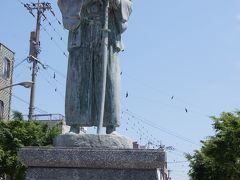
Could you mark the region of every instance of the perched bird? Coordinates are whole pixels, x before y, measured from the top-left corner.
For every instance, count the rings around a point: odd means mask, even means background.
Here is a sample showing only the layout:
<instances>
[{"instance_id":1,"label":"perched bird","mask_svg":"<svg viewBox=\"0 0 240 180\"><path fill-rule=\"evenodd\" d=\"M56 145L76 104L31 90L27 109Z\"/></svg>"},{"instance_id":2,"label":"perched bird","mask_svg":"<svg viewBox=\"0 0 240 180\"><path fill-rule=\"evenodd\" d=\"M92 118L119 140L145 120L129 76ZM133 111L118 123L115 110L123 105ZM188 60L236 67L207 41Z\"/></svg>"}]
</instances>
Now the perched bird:
<instances>
[{"instance_id":1,"label":"perched bird","mask_svg":"<svg viewBox=\"0 0 240 180\"><path fill-rule=\"evenodd\" d=\"M55 71L53 77L55 80L56 76Z\"/></svg>"},{"instance_id":2,"label":"perched bird","mask_svg":"<svg viewBox=\"0 0 240 180\"><path fill-rule=\"evenodd\" d=\"M128 92L126 92L126 99L128 96Z\"/></svg>"}]
</instances>

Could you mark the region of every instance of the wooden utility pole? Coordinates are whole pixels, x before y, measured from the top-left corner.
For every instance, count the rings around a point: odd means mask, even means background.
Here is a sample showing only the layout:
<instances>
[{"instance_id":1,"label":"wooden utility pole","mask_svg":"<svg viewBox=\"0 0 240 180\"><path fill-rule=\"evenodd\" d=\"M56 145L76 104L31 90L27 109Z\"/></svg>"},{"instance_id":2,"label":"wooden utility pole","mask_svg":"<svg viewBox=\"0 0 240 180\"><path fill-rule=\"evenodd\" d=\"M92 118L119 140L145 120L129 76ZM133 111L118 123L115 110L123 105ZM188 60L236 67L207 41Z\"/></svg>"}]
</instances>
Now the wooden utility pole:
<instances>
[{"instance_id":1,"label":"wooden utility pole","mask_svg":"<svg viewBox=\"0 0 240 180\"><path fill-rule=\"evenodd\" d=\"M39 2L28 4L29 3L24 4L24 5L32 16L36 17L36 30L32 32L31 33L30 39L30 43L29 60L31 64L32 62L32 80L33 84L31 88L30 101L29 106L29 110L28 119L30 120L34 119L33 118L35 107L35 100L36 84L36 80L38 68L38 64L40 63L41 64L39 60L38 61L38 56L40 52L40 34L41 20L42 16L45 17L44 12L47 10L51 11L53 14L52 10L51 5L52 4L44 2L40 3L40 0L37 1ZM37 11L37 15L35 16L33 12L33 10L35 10Z\"/></svg>"}]
</instances>

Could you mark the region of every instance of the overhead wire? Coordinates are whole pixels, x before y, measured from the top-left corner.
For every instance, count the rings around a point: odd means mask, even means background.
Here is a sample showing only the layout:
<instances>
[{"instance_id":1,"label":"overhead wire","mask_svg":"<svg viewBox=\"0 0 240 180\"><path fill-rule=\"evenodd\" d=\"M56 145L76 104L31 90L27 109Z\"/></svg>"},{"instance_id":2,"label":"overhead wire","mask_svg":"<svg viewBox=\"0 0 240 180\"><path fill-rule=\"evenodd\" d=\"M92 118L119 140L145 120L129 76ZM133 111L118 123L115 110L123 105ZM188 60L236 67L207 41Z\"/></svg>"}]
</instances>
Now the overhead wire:
<instances>
[{"instance_id":1,"label":"overhead wire","mask_svg":"<svg viewBox=\"0 0 240 180\"><path fill-rule=\"evenodd\" d=\"M63 55L67 58L69 56L67 54L55 40L46 29L47 28L45 28L41 25L40 25L44 31L45 33L46 31L46 33L50 38L50 40L54 42L55 46L61 51Z\"/></svg>"},{"instance_id":2,"label":"overhead wire","mask_svg":"<svg viewBox=\"0 0 240 180\"><path fill-rule=\"evenodd\" d=\"M62 51L65 56L66 57L67 57L65 52L63 50L56 42L48 32L45 27L41 26L46 33L47 33L50 38L51 36L51 40L53 40L56 46ZM58 37L62 37L56 30L52 25L50 21L46 18L46 19L51 27L52 29L53 27L53 30L60 36ZM172 133L167 132L168 134L172 134L173 135ZM20 4L23 4L20 0L18 1L22 3ZM185 140L190 141L188 140L184 138ZM56 21L61 22L59 20ZM179 137L178 135L177 137Z\"/></svg>"},{"instance_id":3,"label":"overhead wire","mask_svg":"<svg viewBox=\"0 0 240 180\"><path fill-rule=\"evenodd\" d=\"M131 123L130 118L128 117L126 117L127 121L126 123L127 127L126 126L126 131L129 131L130 129L130 123L131 125L131 129L136 132L139 137L139 144L143 145L147 144L149 147L150 148L149 144L150 145L156 144L155 143L153 137L150 137L153 135L149 135L146 131L146 135L144 132L144 128L141 126L140 128L139 122L137 123ZM152 148L157 148L157 146L154 147L153 145ZM145 141L145 142L143 141L144 139Z\"/></svg>"},{"instance_id":4,"label":"overhead wire","mask_svg":"<svg viewBox=\"0 0 240 180\"><path fill-rule=\"evenodd\" d=\"M63 50L58 44L52 37L48 32L45 27L40 24L41 28L46 32L49 37L51 37L51 41L52 39L59 50L63 52L64 56L68 57L67 56L67 52L66 54ZM46 21L47 19L48 24L54 29L54 32L58 34L60 37L60 39L64 41L62 37L56 30L54 27L52 27L52 24L43 13L42 11L43 18L44 17ZM30 4L34 4L30 2L29 3L29 4L26 4L19 0L18 0L24 7L28 9L31 14L32 14L35 19L36 19L36 16L31 12L33 11L29 10L28 5ZM61 26L61 23L57 18L55 14L52 10L51 8L50 11L53 15L55 18L54 22L55 21L57 21ZM20 98L16 96L16 98L20 100L25 103L27 103L27 102ZM25 60L20 62L19 64L15 66L15 68L24 62L26 59ZM55 82L57 82L63 86L65 85L62 84L56 79L55 78ZM45 78L45 82L46 80L50 85L54 85L51 83ZM57 72L62 76L64 77L64 75L63 74L58 72L58 71L55 72ZM46 113L46 111L40 109L41 111ZM58 94L60 94L59 90L58 89ZM52 66L51 69L54 69ZM62 93L61 96L62 97L63 97ZM56 87L55 90L56 92Z\"/></svg>"},{"instance_id":5,"label":"overhead wire","mask_svg":"<svg viewBox=\"0 0 240 180\"><path fill-rule=\"evenodd\" d=\"M60 85L64 88L65 88L65 85L57 79L56 73L54 71L53 73L53 77L48 70L48 69L49 68L45 69L46 74L47 72L48 77L52 79L52 80Z\"/></svg>"},{"instance_id":6,"label":"overhead wire","mask_svg":"<svg viewBox=\"0 0 240 180\"><path fill-rule=\"evenodd\" d=\"M59 21L54 12L52 12L53 15L55 19L54 21L50 22L46 16L46 19L47 21L50 26L54 31L60 38L61 40L62 38L62 37L59 32L56 31L56 28L53 27L52 22L53 22L57 21L60 26L62 26L62 23ZM67 57L67 53L65 52L64 51L53 38L48 32L44 26L41 26L43 30L44 30L54 43L57 47L63 54L66 58ZM162 92L160 93L168 94L169 97L170 95L170 94L158 89L158 91ZM22 1L18 0L23 6L25 4ZM174 95L174 99L178 99L180 98L176 98ZM179 100L183 102L185 101L181 100ZM185 108L185 112L186 110L188 108ZM152 90L152 87L151 88Z\"/></svg>"},{"instance_id":7,"label":"overhead wire","mask_svg":"<svg viewBox=\"0 0 240 180\"><path fill-rule=\"evenodd\" d=\"M181 151L176 148L172 146L170 147L173 147L171 151L166 148L169 146L164 146L161 142L161 140L156 140L158 139L154 137L148 129L141 125L141 124L137 119L137 122L130 119L133 117L129 117L125 114L122 114L122 120L126 122L123 125L123 127L126 126L126 131L131 132L135 132L138 137L137 142L138 145L139 143L140 148L155 149L161 149L165 151L166 152L170 152L172 155L172 158L170 159L179 159L177 158L178 156L181 160L182 161L178 160L170 161L171 164L170 163L169 167L173 167L171 165L174 164L174 167L176 167L176 165L174 163L175 161L177 165L181 165L182 168L182 164L179 163L187 162L186 161L186 155L185 157L186 152ZM171 157L171 156L167 156L170 157Z\"/></svg>"},{"instance_id":8,"label":"overhead wire","mask_svg":"<svg viewBox=\"0 0 240 180\"><path fill-rule=\"evenodd\" d=\"M64 99L64 95L60 92L60 90L57 88L57 86L54 86L46 77L44 73L42 73L43 76L45 76L45 77L42 78L51 86L53 87L55 92L58 93L61 96L61 98L63 98ZM41 71L42 72L42 71Z\"/></svg>"},{"instance_id":9,"label":"overhead wire","mask_svg":"<svg viewBox=\"0 0 240 180\"><path fill-rule=\"evenodd\" d=\"M41 23L40 25L41 29L45 30L44 31L45 33L46 31L46 33L54 43L57 48L62 52L65 57L68 57L67 54L61 47L53 38L50 34L46 29L44 26L43 27ZM22 2L19 0L18 0L25 8L27 6ZM31 12L30 12L33 16L36 20L36 16Z\"/></svg>"},{"instance_id":10,"label":"overhead wire","mask_svg":"<svg viewBox=\"0 0 240 180\"><path fill-rule=\"evenodd\" d=\"M11 95L16 99L17 99L25 104L27 104L29 107L29 102L28 102L25 100L16 95L5 90L1 90ZM36 106L33 108L37 109L35 110L42 113L48 113L48 112Z\"/></svg>"},{"instance_id":11,"label":"overhead wire","mask_svg":"<svg viewBox=\"0 0 240 180\"><path fill-rule=\"evenodd\" d=\"M136 78L132 77L128 75L127 78L125 75L125 78L131 79L135 81L131 81L143 87L153 90L162 94L163 94L169 98L169 100L174 101L172 102L177 101L184 105L183 106L179 106L172 104L174 103L169 104L163 103L163 100L161 103L169 106L176 107L176 108L184 110L187 114L189 112L198 114L205 117L209 117L209 115L205 115L207 114L201 112L195 108L192 107L197 105L195 105L179 98L175 95L174 94L176 93L168 93L165 91L148 84L148 83L141 81L141 83L138 82L140 81ZM155 99L154 101L156 101Z\"/></svg>"},{"instance_id":12,"label":"overhead wire","mask_svg":"<svg viewBox=\"0 0 240 180\"><path fill-rule=\"evenodd\" d=\"M17 67L19 68L15 68L13 72L13 77L15 78L13 78L16 82L16 79L19 79L23 74L23 69L26 70L24 69L29 69L32 67L28 66L26 65L28 64L20 63L22 64L18 66ZM21 66L23 68L19 69L20 66Z\"/></svg>"},{"instance_id":13,"label":"overhead wire","mask_svg":"<svg viewBox=\"0 0 240 180\"><path fill-rule=\"evenodd\" d=\"M57 21L59 25L63 27L63 26L61 22L56 16L56 15L52 9L51 8L51 12L53 16L54 16L56 21Z\"/></svg>"},{"instance_id":14,"label":"overhead wire","mask_svg":"<svg viewBox=\"0 0 240 180\"><path fill-rule=\"evenodd\" d=\"M51 70L59 75L63 78L66 79L66 75L61 72L55 68L54 68L48 64L46 64L47 68L47 69L51 69Z\"/></svg>"},{"instance_id":15,"label":"overhead wire","mask_svg":"<svg viewBox=\"0 0 240 180\"><path fill-rule=\"evenodd\" d=\"M28 59L28 57L24 59L14 66L13 69L15 69L22 64Z\"/></svg>"},{"instance_id":16,"label":"overhead wire","mask_svg":"<svg viewBox=\"0 0 240 180\"><path fill-rule=\"evenodd\" d=\"M145 124L151 127L159 130L165 133L175 137L181 140L192 144L197 146L201 146L200 145L187 138L177 134L173 132L160 127L160 126L150 121L146 120L146 119L141 117L135 113L132 112L127 109L128 110L124 110L122 111L135 119L137 119L144 123Z\"/></svg>"},{"instance_id":17,"label":"overhead wire","mask_svg":"<svg viewBox=\"0 0 240 180\"><path fill-rule=\"evenodd\" d=\"M25 101L25 100L14 94L12 94L13 97L26 104L29 105L29 103ZM37 107L38 106L33 107L35 108L35 110L41 113L48 113L48 112L42 109Z\"/></svg>"},{"instance_id":18,"label":"overhead wire","mask_svg":"<svg viewBox=\"0 0 240 180\"><path fill-rule=\"evenodd\" d=\"M156 149L163 149L166 151L171 152L185 158L185 156L186 152L182 151L177 148L173 146L166 146L161 143L161 140L157 140L144 126L143 127L139 121L137 122L130 121L130 118L133 118L128 116L124 119L127 119L126 126L129 127L125 130L128 131L131 129L135 131L139 137L139 144L151 149L151 148ZM131 123L131 127L130 129L130 125ZM144 140L146 141L143 141ZM172 148L169 148L170 147Z\"/></svg>"},{"instance_id":19,"label":"overhead wire","mask_svg":"<svg viewBox=\"0 0 240 180\"><path fill-rule=\"evenodd\" d=\"M64 39L62 35L60 35L60 34L48 19L46 15L45 18L45 19L48 23L48 24L59 37L60 39L58 40L60 40L64 43L65 47L67 47L67 43ZM67 54L55 40L46 29L46 28L41 25L42 28L47 34L50 38L50 40L54 42L54 43L58 48L59 49L60 49L65 57L67 57ZM52 15L56 18L55 19L58 23L58 24L62 26L61 22L57 19L55 13L51 10Z\"/></svg>"},{"instance_id":20,"label":"overhead wire","mask_svg":"<svg viewBox=\"0 0 240 180\"><path fill-rule=\"evenodd\" d=\"M59 37L62 42L66 45L67 45L67 42L64 40L62 35L60 35L60 34L52 24L48 19L46 16L46 22L47 20L48 24Z\"/></svg>"},{"instance_id":21,"label":"overhead wire","mask_svg":"<svg viewBox=\"0 0 240 180\"><path fill-rule=\"evenodd\" d=\"M54 43L63 54L66 58L67 57L67 53L64 52L64 51L58 44L55 40L46 29L46 25L44 28L42 25L42 28L47 34ZM60 40L63 40L62 36L60 35L52 25L52 23L47 19L48 22L51 28L53 28L54 32L56 32L60 38ZM57 20L60 25L61 23L56 17L56 21ZM64 75L60 75L65 78L67 77ZM54 70L54 68L50 68L53 70L56 72L58 71ZM48 80L47 82L50 84L51 84ZM47 113L46 111L43 112ZM47 72L49 73L48 70Z\"/></svg>"},{"instance_id":22,"label":"overhead wire","mask_svg":"<svg viewBox=\"0 0 240 180\"><path fill-rule=\"evenodd\" d=\"M24 7L24 3L22 1L18 0L18 2L22 4Z\"/></svg>"}]
</instances>

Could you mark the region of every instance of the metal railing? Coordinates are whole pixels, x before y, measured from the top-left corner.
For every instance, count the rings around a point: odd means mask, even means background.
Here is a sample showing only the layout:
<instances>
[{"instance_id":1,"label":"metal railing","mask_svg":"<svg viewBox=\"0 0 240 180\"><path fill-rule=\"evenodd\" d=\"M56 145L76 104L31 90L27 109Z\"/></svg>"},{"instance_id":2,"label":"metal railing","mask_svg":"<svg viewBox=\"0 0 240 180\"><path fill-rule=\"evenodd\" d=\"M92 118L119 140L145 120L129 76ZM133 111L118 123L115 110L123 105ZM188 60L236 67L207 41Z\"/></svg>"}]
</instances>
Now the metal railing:
<instances>
[{"instance_id":1,"label":"metal railing","mask_svg":"<svg viewBox=\"0 0 240 180\"><path fill-rule=\"evenodd\" d=\"M33 116L32 120L40 120L38 121L45 120L49 120L54 121L54 120L58 121L61 120L65 120L65 116L64 116L61 114L37 114L33 115ZM28 119L28 115L23 115L24 120L25 119Z\"/></svg>"}]
</instances>

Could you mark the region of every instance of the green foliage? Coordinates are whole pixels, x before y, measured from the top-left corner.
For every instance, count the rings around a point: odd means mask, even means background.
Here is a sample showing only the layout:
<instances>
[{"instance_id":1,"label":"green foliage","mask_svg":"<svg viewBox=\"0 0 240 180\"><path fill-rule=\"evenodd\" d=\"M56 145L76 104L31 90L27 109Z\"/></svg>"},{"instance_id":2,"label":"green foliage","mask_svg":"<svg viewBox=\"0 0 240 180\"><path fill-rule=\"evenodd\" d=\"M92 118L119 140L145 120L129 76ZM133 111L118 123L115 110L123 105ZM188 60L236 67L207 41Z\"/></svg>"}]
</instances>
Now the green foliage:
<instances>
[{"instance_id":1,"label":"green foliage","mask_svg":"<svg viewBox=\"0 0 240 180\"><path fill-rule=\"evenodd\" d=\"M207 140L201 141L203 145L199 151L195 151L194 155L187 155L187 159L189 160L190 164L190 168L189 175L192 180L236 180L240 179L240 112L236 112L234 113L222 113L219 118L211 117L214 120L213 127L215 131L215 135L207 138Z\"/></svg>"},{"instance_id":2,"label":"green foliage","mask_svg":"<svg viewBox=\"0 0 240 180\"><path fill-rule=\"evenodd\" d=\"M22 114L18 112L14 112L14 116L13 120L5 122L0 121L0 178L4 174L8 174L12 180L23 180L25 173L25 167L21 163L18 158L18 153L20 149L25 146L51 146L53 143L53 138L57 136L60 132L56 125L54 128L49 128L47 124L40 124L35 121L24 121Z\"/></svg>"}]
</instances>

